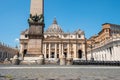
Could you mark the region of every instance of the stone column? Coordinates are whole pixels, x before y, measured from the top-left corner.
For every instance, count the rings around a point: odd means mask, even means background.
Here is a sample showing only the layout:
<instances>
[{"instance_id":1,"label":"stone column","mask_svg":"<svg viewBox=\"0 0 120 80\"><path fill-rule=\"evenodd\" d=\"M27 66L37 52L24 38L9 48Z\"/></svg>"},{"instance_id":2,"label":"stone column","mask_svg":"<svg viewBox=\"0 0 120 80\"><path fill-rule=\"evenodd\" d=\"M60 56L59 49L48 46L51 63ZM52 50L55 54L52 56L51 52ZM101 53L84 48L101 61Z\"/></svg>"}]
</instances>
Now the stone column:
<instances>
[{"instance_id":1,"label":"stone column","mask_svg":"<svg viewBox=\"0 0 120 80\"><path fill-rule=\"evenodd\" d=\"M110 62L112 58L111 55L110 50L108 48L108 59Z\"/></svg>"},{"instance_id":2,"label":"stone column","mask_svg":"<svg viewBox=\"0 0 120 80\"><path fill-rule=\"evenodd\" d=\"M102 62L104 59L104 50L102 50L102 55L101 53L102 57Z\"/></svg>"},{"instance_id":3,"label":"stone column","mask_svg":"<svg viewBox=\"0 0 120 80\"><path fill-rule=\"evenodd\" d=\"M110 51L108 47L107 52L107 58L109 62L111 58L111 56Z\"/></svg>"},{"instance_id":4,"label":"stone column","mask_svg":"<svg viewBox=\"0 0 120 80\"><path fill-rule=\"evenodd\" d=\"M95 60L97 60L97 51L95 51L95 58L96 56Z\"/></svg>"},{"instance_id":5,"label":"stone column","mask_svg":"<svg viewBox=\"0 0 120 80\"><path fill-rule=\"evenodd\" d=\"M61 52L62 50L62 55L65 55L63 54L64 52L64 48L62 43L61 46L62 44L62 48Z\"/></svg>"},{"instance_id":6,"label":"stone column","mask_svg":"<svg viewBox=\"0 0 120 80\"><path fill-rule=\"evenodd\" d=\"M43 45L42 48L42 54L45 55L45 51L44 50L45 44L41 44Z\"/></svg>"},{"instance_id":7,"label":"stone column","mask_svg":"<svg viewBox=\"0 0 120 80\"><path fill-rule=\"evenodd\" d=\"M55 44L55 59L57 59L57 44Z\"/></svg>"},{"instance_id":8,"label":"stone column","mask_svg":"<svg viewBox=\"0 0 120 80\"><path fill-rule=\"evenodd\" d=\"M117 61L117 55L116 51L117 51L116 45L114 45L113 50L114 57L114 61Z\"/></svg>"},{"instance_id":9,"label":"stone column","mask_svg":"<svg viewBox=\"0 0 120 80\"><path fill-rule=\"evenodd\" d=\"M83 42L82 44L82 51L83 51L82 55L84 59L85 59L85 44ZM93 52L93 54L94 54L94 53ZM94 56L93 57L94 59ZM83 56L83 55L84 55L84 56Z\"/></svg>"},{"instance_id":10,"label":"stone column","mask_svg":"<svg viewBox=\"0 0 120 80\"><path fill-rule=\"evenodd\" d=\"M94 50L93 49L93 55L95 61L96 54Z\"/></svg>"},{"instance_id":11,"label":"stone column","mask_svg":"<svg viewBox=\"0 0 120 80\"><path fill-rule=\"evenodd\" d=\"M100 59L102 62L102 49L100 52L101 59Z\"/></svg>"},{"instance_id":12,"label":"stone column","mask_svg":"<svg viewBox=\"0 0 120 80\"><path fill-rule=\"evenodd\" d=\"M111 49L112 53L112 61L114 61L114 47L113 49L114 45Z\"/></svg>"},{"instance_id":13,"label":"stone column","mask_svg":"<svg viewBox=\"0 0 120 80\"><path fill-rule=\"evenodd\" d=\"M49 42L49 60L51 57L51 44Z\"/></svg>"},{"instance_id":14,"label":"stone column","mask_svg":"<svg viewBox=\"0 0 120 80\"><path fill-rule=\"evenodd\" d=\"M44 50L45 54L44 52L45 56L44 56L46 60L46 49L47 51L46 42L44 45Z\"/></svg>"},{"instance_id":15,"label":"stone column","mask_svg":"<svg viewBox=\"0 0 120 80\"><path fill-rule=\"evenodd\" d=\"M70 53L70 48L69 50L70 46L68 43L67 47L68 51L67 50L68 55L66 60L64 61L66 61L66 65L72 65L73 61L73 58L71 57L72 55ZM76 49L75 47L73 51L75 52L74 54L75 59L76 58ZM74 47L76 46L74 45L73 45Z\"/></svg>"},{"instance_id":16,"label":"stone column","mask_svg":"<svg viewBox=\"0 0 120 80\"><path fill-rule=\"evenodd\" d=\"M61 44L59 44L59 59L62 53L61 48Z\"/></svg>"},{"instance_id":17,"label":"stone column","mask_svg":"<svg viewBox=\"0 0 120 80\"><path fill-rule=\"evenodd\" d=\"M68 54L67 58L71 57L70 56L70 44L68 44L67 47L67 54Z\"/></svg>"},{"instance_id":18,"label":"stone column","mask_svg":"<svg viewBox=\"0 0 120 80\"><path fill-rule=\"evenodd\" d=\"M109 49L106 51L108 52L107 56L109 61L111 60L111 55Z\"/></svg>"},{"instance_id":19,"label":"stone column","mask_svg":"<svg viewBox=\"0 0 120 80\"><path fill-rule=\"evenodd\" d=\"M22 44L20 44L20 50L21 58L24 59L23 55L24 53L23 54L24 49L24 45Z\"/></svg>"},{"instance_id":20,"label":"stone column","mask_svg":"<svg viewBox=\"0 0 120 80\"><path fill-rule=\"evenodd\" d=\"M23 53L23 44L20 44L20 53Z\"/></svg>"},{"instance_id":21,"label":"stone column","mask_svg":"<svg viewBox=\"0 0 120 80\"><path fill-rule=\"evenodd\" d=\"M106 57L105 54L106 56L105 50L104 48L104 61L106 61Z\"/></svg>"},{"instance_id":22,"label":"stone column","mask_svg":"<svg viewBox=\"0 0 120 80\"><path fill-rule=\"evenodd\" d=\"M101 59L100 58L101 62L103 58L102 55L102 50L100 51Z\"/></svg>"},{"instance_id":23,"label":"stone column","mask_svg":"<svg viewBox=\"0 0 120 80\"><path fill-rule=\"evenodd\" d=\"M102 61L102 50L100 50L100 61Z\"/></svg>"},{"instance_id":24,"label":"stone column","mask_svg":"<svg viewBox=\"0 0 120 80\"><path fill-rule=\"evenodd\" d=\"M98 59L96 59L100 61L100 50L98 50Z\"/></svg>"},{"instance_id":25,"label":"stone column","mask_svg":"<svg viewBox=\"0 0 120 80\"><path fill-rule=\"evenodd\" d=\"M120 60L119 59L119 57L118 46L116 46L116 61Z\"/></svg>"},{"instance_id":26,"label":"stone column","mask_svg":"<svg viewBox=\"0 0 120 80\"><path fill-rule=\"evenodd\" d=\"M105 61L107 61L107 47L105 50Z\"/></svg>"},{"instance_id":27,"label":"stone column","mask_svg":"<svg viewBox=\"0 0 120 80\"><path fill-rule=\"evenodd\" d=\"M117 53L119 53L120 51L120 44L117 49ZM120 62L120 58L118 59ZM120 57L120 54L118 54L119 56Z\"/></svg>"},{"instance_id":28,"label":"stone column","mask_svg":"<svg viewBox=\"0 0 120 80\"><path fill-rule=\"evenodd\" d=\"M74 53L74 57L72 58L76 58L76 44L73 44L73 47L74 51L73 49Z\"/></svg>"}]
</instances>

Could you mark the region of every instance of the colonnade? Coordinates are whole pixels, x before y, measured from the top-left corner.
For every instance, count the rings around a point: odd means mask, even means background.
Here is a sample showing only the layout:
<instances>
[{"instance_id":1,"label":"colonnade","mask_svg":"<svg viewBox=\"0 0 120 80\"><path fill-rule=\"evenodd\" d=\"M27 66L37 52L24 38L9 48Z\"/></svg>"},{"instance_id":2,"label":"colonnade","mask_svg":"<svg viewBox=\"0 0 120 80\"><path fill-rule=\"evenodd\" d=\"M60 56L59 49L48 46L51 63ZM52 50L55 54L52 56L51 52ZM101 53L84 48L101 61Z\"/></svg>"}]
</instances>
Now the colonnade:
<instances>
[{"instance_id":1,"label":"colonnade","mask_svg":"<svg viewBox=\"0 0 120 80\"><path fill-rule=\"evenodd\" d=\"M65 43L67 44L61 43L44 43L43 46L43 50L44 58L47 59L55 59L60 58L63 54L66 58L70 58L71 57L75 59L78 58L78 50L81 49L77 47L80 47L75 44L72 44L72 45L68 43L69 44ZM83 52L80 54L85 54L85 51L83 47L83 51L82 49ZM83 45L81 46L84 47Z\"/></svg>"},{"instance_id":2,"label":"colonnade","mask_svg":"<svg viewBox=\"0 0 120 80\"><path fill-rule=\"evenodd\" d=\"M5 44L0 43L0 61L3 61L7 58L9 61L11 57L12 59L14 55L18 52L17 49L13 48L10 47L5 45Z\"/></svg>"},{"instance_id":3,"label":"colonnade","mask_svg":"<svg viewBox=\"0 0 120 80\"><path fill-rule=\"evenodd\" d=\"M99 61L120 61L120 39L116 39L116 40L109 42L108 42L102 46L100 47L94 48L87 52L88 61L89 60L91 60L92 55L94 59L94 60Z\"/></svg>"}]
</instances>

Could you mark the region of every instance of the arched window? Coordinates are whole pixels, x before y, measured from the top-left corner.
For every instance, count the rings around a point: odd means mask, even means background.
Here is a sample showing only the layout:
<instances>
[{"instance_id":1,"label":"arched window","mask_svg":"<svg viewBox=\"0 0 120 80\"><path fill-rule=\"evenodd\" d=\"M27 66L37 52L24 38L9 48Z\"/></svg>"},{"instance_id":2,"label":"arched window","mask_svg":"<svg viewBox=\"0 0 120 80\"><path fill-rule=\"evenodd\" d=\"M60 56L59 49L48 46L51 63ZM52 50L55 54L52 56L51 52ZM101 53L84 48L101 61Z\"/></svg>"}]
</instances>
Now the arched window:
<instances>
[{"instance_id":1,"label":"arched window","mask_svg":"<svg viewBox=\"0 0 120 80\"><path fill-rule=\"evenodd\" d=\"M81 35L79 33L78 38L81 38Z\"/></svg>"}]
</instances>

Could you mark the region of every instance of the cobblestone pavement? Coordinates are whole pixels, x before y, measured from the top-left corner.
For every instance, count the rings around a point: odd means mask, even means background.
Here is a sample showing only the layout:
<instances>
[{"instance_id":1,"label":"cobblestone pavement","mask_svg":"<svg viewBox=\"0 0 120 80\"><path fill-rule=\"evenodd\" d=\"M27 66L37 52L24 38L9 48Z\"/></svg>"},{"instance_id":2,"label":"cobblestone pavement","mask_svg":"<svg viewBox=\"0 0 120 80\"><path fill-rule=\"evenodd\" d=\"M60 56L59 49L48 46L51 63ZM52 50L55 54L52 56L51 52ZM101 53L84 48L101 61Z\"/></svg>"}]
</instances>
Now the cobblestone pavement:
<instances>
[{"instance_id":1,"label":"cobblestone pavement","mask_svg":"<svg viewBox=\"0 0 120 80\"><path fill-rule=\"evenodd\" d=\"M64 66L50 65L46 65L42 66L38 65L22 65L18 66L12 65L0 65L0 80L120 80L120 69L119 67L115 67L101 66Z\"/></svg>"}]
</instances>

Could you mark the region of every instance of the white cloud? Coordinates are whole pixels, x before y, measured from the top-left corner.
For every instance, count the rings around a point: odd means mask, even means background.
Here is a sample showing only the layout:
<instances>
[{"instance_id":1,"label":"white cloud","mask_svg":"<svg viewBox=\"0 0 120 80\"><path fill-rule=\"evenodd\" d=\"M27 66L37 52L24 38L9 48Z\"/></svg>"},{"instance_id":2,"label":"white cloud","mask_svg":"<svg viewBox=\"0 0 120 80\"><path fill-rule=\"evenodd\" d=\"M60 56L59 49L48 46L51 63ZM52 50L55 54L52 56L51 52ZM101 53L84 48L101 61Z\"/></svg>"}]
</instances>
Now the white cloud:
<instances>
[{"instance_id":1,"label":"white cloud","mask_svg":"<svg viewBox=\"0 0 120 80\"><path fill-rule=\"evenodd\" d=\"M19 38L17 38L16 37L15 42L19 42Z\"/></svg>"}]
</instances>

